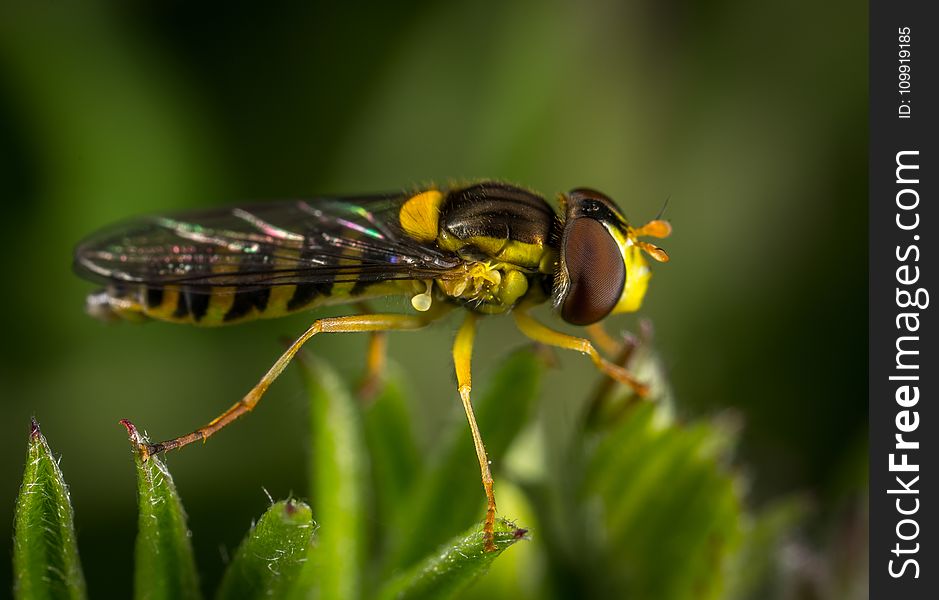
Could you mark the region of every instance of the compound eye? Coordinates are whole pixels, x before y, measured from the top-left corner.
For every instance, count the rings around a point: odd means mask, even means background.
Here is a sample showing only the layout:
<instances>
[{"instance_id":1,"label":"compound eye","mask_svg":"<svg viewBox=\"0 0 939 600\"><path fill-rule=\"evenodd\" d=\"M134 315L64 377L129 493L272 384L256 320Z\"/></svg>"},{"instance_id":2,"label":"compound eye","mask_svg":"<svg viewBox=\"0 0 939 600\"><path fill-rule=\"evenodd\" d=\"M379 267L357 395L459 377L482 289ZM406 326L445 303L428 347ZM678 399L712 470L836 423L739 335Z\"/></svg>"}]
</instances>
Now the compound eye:
<instances>
[{"instance_id":1,"label":"compound eye","mask_svg":"<svg viewBox=\"0 0 939 600\"><path fill-rule=\"evenodd\" d=\"M626 272L623 256L614 238L600 222L588 217L574 219L566 228L562 245L562 260L567 272L569 283L568 292L561 305L561 315L564 320L575 325L590 325L606 317L618 303L624 288Z\"/></svg>"}]
</instances>

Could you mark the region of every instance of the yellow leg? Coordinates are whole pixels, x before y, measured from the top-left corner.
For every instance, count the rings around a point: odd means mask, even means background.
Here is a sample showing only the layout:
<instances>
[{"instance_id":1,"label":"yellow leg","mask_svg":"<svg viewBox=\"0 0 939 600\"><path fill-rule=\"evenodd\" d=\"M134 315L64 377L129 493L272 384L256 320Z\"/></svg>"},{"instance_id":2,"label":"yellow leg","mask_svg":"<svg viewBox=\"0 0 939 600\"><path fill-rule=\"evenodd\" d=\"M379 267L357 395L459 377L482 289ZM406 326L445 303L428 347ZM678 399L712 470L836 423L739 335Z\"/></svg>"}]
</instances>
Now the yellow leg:
<instances>
[{"instance_id":1,"label":"yellow leg","mask_svg":"<svg viewBox=\"0 0 939 600\"><path fill-rule=\"evenodd\" d=\"M458 332L453 347L453 357L457 378L459 392L471 431L472 437L480 468L482 481L487 499L487 509L484 527L484 547L487 552L496 550L494 542L494 526L496 507L492 478L487 455L475 417L470 397L471 387L471 358L475 332L476 313L469 312Z\"/></svg>"},{"instance_id":2,"label":"yellow leg","mask_svg":"<svg viewBox=\"0 0 939 600\"><path fill-rule=\"evenodd\" d=\"M513 313L516 324L522 333L533 340L543 344L577 351L588 355L599 370L614 379L629 386L640 396L645 396L648 392L648 387L635 379L626 369L603 358L589 340L568 335L549 328L536 320L528 314L525 306L517 308Z\"/></svg>"},{"instance_id":3,"label":"yellow leg","mask_svg":"<svg viewBox=\"0 0 939 600\"><path fill-rule=\"evenodd\" d=\"M585 326L585 330L592 341L597 346L605 353L610 356L614 356L619 353L622 343L614 339L606 330L600 322Z\"/></svg>"},{"instance_id":4,"label":"yellow leg","mask_svg":"<svg viewBox=\"0 0 939 600\"><path fill-rule=\"evenodd\" d=\"M365 400L372 400L381 388L385 369L388 343L387 331L372 331L369 336L366 358L366 369L358 388L359 396ZM363 301L355 304L361 314L369 314L373 313L369 304Z\"/></svg>"},{"instance_id":5,"label":"yellow leg","mask_svg":"<svg viewBox=\"0 0 939 600\"><path fill-rule=\"evenodd\" d=\"M383 331L370 332L366 357L366 370L358 390L360 396L365 400L369 400L375 397L381 387L386 364L387 345L388 341L387 332Z\"/></svg>"},{"instance_id":6,"label":"yellow leg","mask_svg":"<svg viewBox=\"0 0 939 600\"><path fill-rule=\"evenodd\" d=\"M596 422L605 404L610 398L610 393L614 384L614 380L610 378L603 378L593 393L587 409L586 418L586 422L592 425ZM624 368L628 365L639 343L637 339L632 336L626 336L620 345L613 360L614 363ZM626 401L623 406L629 406L632 402Z\"/></svg>"},{"instance_id":7,"label":"yellow leg","mask_svg":"<svg viewBox=\"0 0 939 600\"><path fill-rule=\"evenodd\" d=\"M412 330L425 327L440 314L403 315L393 314L373 314L319 319L314 322L280 357L249 393L223 413L205 426L189 434L159 443L144 445L141 449L145 459L153 454L182 447L197 441L203 441L255 407L268 388L283 371L294 356L309 339L320 333L374 332L396 330Z\"/></svg>"}]
</instances>

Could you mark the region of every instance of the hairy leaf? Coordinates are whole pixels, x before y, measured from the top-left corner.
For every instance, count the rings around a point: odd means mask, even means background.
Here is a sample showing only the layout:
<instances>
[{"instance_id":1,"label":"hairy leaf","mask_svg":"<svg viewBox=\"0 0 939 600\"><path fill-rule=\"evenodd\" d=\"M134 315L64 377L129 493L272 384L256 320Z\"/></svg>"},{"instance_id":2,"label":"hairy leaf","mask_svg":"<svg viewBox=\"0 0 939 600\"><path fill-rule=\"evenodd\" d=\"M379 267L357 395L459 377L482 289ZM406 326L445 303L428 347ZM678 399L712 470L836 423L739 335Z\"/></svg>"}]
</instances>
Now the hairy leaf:
<instances>
[{"instance_id":1,"label":"hairy leaf","mask_svg":"<svg viewBox=\"0 0 939 600\"><path fill-rule=\"evenodd\" d=\"M405 572L396 577L381 590L379 597L383 599L414 600L426 598L434 600L453 596L487 571L492 562L506 549L525 537L527 530L519 528L513 523L503 520L498 520L495 527L495 537L496 551L485 552L481 524L447 542L438 552L427 557Z\"/></svg>"},{"instance_id":2,"label":"hairy leaf","mask_svg":"<svg viewBox=\"0 0 939 600\"><path fill-rule=\"evenodd\" d=\"M294 596L341 600L357 598L362 595L362 577L365 552L365 501L368 465L362 430L361 412L355 401L336 373L321 361L305 353L301 358L301 367L310 397L311 450L311 506L319 524L316 543L312 546L293 591Z\"/></svg>"},{"instance_id":3,"label":"hairy leaf","mask_svg":"<svg viewBox=\"0 0 939 600\"><path fill-rule=\"evenodd\" d=\"M315 528L310 507L304 503L292 499L273 504L253 527L239 547L223 578L218 594L219 599L251 599L283 597L299 571L308 552Z\"/></svg>"},{"instance_id":4,"label":"hairy leaf","mask_svg":"<svg viewBox=\"0 0 939 600\"><path fill-rule=\"evenodd\" d=\"M654 404L648 403L636 407L616 426L603 434L589 464L583 490L585 503L598 503L593 528L600 533L595 540L600 545L598 571L604 573L602 593L628 594L638 598L719 598L725 589L724 575L740 540L742 511L736 476L726 468L724 455L735 435L718 425L702 421L690 426L676 424Z\"/></svg>"},{"instance_id":5,"label":"hairy leaf","mask_svg":"<svg viewBox=\"0 0 939 600\"><path fill-rule=\"evenodd\" d=\"M26 467L16 504L13 560L14 572L14 596L23 599L83 598L87 595L79 559L73 524L73 513L68 490L58 465L35 419L31 423Z\"/></svg>"},{"instance_id":6,"label":"hairy leaf","mask_svg":"<svg viewBox=\"0 0 939 600\"><path fill-rule=\"evenodd\" d=\"M133 447L137 474L138 518L138 530L135 549L134 597L141 600L187 599L200 597L195 563L185 513L171 476L164 463L156 456L144 457L139 448L146 441L129 421L121 421L127 429Z\"/></svg>"}]
</instances>

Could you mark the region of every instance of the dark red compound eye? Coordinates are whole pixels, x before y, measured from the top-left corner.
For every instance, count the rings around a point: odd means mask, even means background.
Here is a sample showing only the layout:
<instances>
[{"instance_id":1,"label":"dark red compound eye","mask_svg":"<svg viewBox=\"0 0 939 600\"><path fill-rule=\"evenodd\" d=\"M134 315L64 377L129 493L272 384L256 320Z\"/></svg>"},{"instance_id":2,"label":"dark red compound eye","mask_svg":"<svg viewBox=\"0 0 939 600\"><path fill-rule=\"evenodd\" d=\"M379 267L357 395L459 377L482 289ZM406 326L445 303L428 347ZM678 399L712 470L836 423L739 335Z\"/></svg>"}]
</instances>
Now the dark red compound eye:
<instances>
[{"instance_id":1,"label":"dark red compound eye","mask_svg":"<svg viewBox=\"0 0 939 600\"><path fill-rule=\"evenodd\" d=\"M624 288L626 272L622 254L615 240L602 223L588 216L574 219L565 229L562 244L562 258L569 278L569 288L561 306L561 315L564 320L575 325L590 325L606 317L618 303Z\"/></svg>"}]
</instances>

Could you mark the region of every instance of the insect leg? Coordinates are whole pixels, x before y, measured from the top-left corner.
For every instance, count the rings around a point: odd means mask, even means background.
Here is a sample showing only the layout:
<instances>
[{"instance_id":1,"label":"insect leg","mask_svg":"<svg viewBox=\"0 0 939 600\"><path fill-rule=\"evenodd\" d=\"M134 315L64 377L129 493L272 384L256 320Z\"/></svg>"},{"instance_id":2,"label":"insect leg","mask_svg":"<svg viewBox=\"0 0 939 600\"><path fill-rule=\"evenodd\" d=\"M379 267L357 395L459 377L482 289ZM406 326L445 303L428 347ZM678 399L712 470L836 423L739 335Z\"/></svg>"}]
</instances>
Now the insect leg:
<instances>
[{"instance_id":1,"label":"insect leg","mask_svg":"<svg viewBox=\"0 0 939 600\"><path fill-rule=\"evenodd\" d=\"M386 363L386 358L388 339L386 331L376 331L369 334L368 346L366 356L366 370L358 390L359 395L367 401L373 398L381 389Z\"/></svg>"},{"instance_id":2,"label":"insect leg","mask_svg":"<svg viewBox=\"0 0 939 600\"><path fill-rule=\"evenodd\" d=\"M615 380L605 377L599 383L591 394L586 415L586 423L595 424L606 406L611 399L611 392L614 387ZM624 338L613 360L614 364L626 368L640 342L634 337L629 335ZM627 401L622 406L628 406L632 403Z\"/></svg>"},{"instance_id":3,"label":"insect leg","mask_svg":"<svg viewBox=\"0 0 939 600\"><path fill-rule=\"evenodd\" d=\"M197 441L203 441L241 416L254 408L268 388L283 371L294 356L309 339L320 333L335 333L366 332L420 329L442 315L442 311L415 315L385 314L363 315L318 319L302 334L274 364L249 393L222 414L205 426L189 434L163 442L145 445L142 449L145 458L153 454L182 447Z\"/></svg>"},{"instance_id":4,"label":"insect leg","mask_svg":"<svg viewBox=\"0 0 939 600\"><path fill-rule=\"evenodd\" d=\"M635 379L626 369L603 358L589 340L568 335L549 328L536 320L528 314L526 307L519 307L512 313L517 326L522 333L531 339L546 345L578 351L589 356L598 369L610 377L630 387L640 396L645 396L648 392L648 387Z\"/></svg>"},{"instance_id":5,"label":"insect leg","mask_svg":"<svg viewBox=\"0 0 939 600\"><path fill-rule=\"evenodd\" d=\"M475 417L470 397L471 387L471 358L475 332L475 322L477 317L475 313L469 312L458 332L453 347L453 357L457 378L459 392L470 428L475 449L480 467L482 481L487 499L486 519L484 525L484 547L487 552L495 550L494 537L494 525L496 509L496 504L493 489L493 481L490 470L488 458Z\"/></svg>"},{"instance_id":6,"label":"insect leg","mask_svg":"<svg viewBox=\"0 0 939 600\"><path fill-rule=\"evenodd\" d=\"M614 356L618 354L623 344L612 337L606 330L600 322L584 327L587 334L594 344L600 348L605 353L610 356Z\"/></svg>"},{"instance_id":7,"label":"insect leg","mask_svg":"<svg viewBox=\"0 0 939 600\"><path fill-rule=\"evenodd\" d=\"M372 399L381 388L386 364L387 346L387 331L372 331L369 336L366 358L366 369L358 389L359 396L366 400ZM364 315L372 312L367 302L360 302L355 305Z\"/></svg>"}]
</instances>

